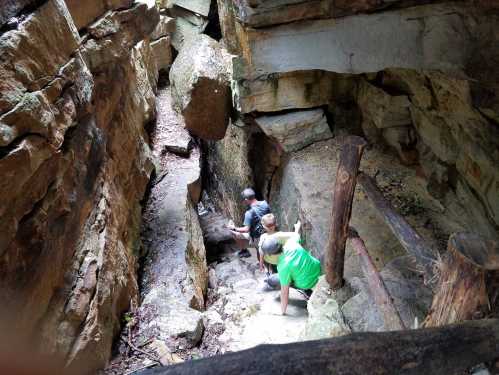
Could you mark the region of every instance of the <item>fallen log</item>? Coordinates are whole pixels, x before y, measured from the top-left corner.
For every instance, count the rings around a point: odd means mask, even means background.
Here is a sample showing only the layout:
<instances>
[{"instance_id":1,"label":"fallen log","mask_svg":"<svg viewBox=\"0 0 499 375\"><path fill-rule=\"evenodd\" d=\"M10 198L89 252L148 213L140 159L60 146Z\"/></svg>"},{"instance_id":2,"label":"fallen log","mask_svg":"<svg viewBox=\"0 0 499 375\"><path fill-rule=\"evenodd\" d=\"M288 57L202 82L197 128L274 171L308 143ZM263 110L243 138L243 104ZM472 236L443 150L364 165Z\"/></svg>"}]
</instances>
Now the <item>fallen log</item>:
<instances>
[{"instance_id":1,"label":"fallen log","mask_svg":"<svg viewBox=\"0 0 499 375\"><path fill-rule=\"evenodd\" d=\"M363 240L359 237L357 232L352 228L350 231L349 236L351 244L359 256L362 270L367 280L370 292L376 305L383 316L384 324L386 330L402 330L406 329L403 321L387 289L366 248Z\"/></svg>"},{"instance_id":2,"label":"fallen log","mask_svg":"<svg viewBox=\"0 0 499 375\"><path fill-rule=\"evenodd\" d=\"M467 233L456 233L450 236L448 243L448 250L439 266L440 275L438 284L429 314L423 325L430 327L439 326L472 319L475 313L487 306L488 300L486 285L486 270L499 270L499 242L484 239L475 234Z\"/></svg>"},{"instance_id":3,"label":"fallen log","mask_svg":"<svg viewBox=\"0 0 499 375\"><path fill-rule=\"evenodd\" d=\"M426 284L432 283L434 273L435 257L431 248L427 242L413 229L401 215L397 213L389 201L383 195L377 186L373 178L361 172L358 177L358 180L366 194L383 218L386 223L392 231L406 251L415 257L416 261L422 268Z\"/></svg>"},{"instance_id":4,"label":"fallen log","mask_svg":"<svg viewBox=\"0 0 499 375\"><path fill-rule=\"evenodd\" d=\"M367 143L363 138L356 136L348 136L341 148L333 195L333 206L331 216L331 225L329 233L326 256L325 268L326 278L331 288L336 290L342 287L344 283L343 277L345 246L348 234L348 230L359 165L365 147Z\"/></svg>"},{"instance_id":5,"label":"fallen log","mask_svg":"<svg viewBox=\"0 0 499 375\"><path fill-rule=\"evenodd\" d=\"M310 374L322 375L339 374L379 374L455 374L477 364L492 361L499 356L499 320L482 320L442 327L390 332L370 333L359 333L330 339L275 345L261 345L251 349L184 363L172 366L147 370L139 373L143 375L225 375L248 374L270 375L281 374L293 375Z\"/></svg>"}]
</instances>

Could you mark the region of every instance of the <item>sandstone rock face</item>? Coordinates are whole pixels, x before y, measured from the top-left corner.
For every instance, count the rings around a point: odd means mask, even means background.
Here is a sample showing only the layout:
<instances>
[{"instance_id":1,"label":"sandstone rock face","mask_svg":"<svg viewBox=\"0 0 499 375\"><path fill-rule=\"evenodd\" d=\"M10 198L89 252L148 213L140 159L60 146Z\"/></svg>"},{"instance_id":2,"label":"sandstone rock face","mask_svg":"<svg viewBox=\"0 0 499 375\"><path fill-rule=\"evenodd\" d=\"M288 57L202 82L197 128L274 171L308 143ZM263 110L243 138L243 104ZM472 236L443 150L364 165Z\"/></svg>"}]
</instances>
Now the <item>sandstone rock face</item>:
<instances>
[{"instance_id":1,"label":"sandstone rock face","mask_svg":"<svg viewBox=\"0 0 499 375\"><path fill-rule=\"evenodd\" d=\"M265 74L317 69L340 73L354 73L375 72L390 67L421 69L439 69L447 71L463 70L470 56L471 43L466 22L469 8L456 6L442 6L438 4L370 15L361 15L332 20L319 20L298 25L294 24L278 26L263 31L247 29L244 34L245 41L243 54L246 64L245 78L253 78ZM413 18L421 19L421 22L412 22ZM324 51L336 51L325 55Z\"/></svg>"},{"instance_id":2,"label":"sandstone rock face","mask_svg":"<svg viewBox=\"0 0 499 375\"><path fill-rule=\"evenodd\" d=\"M321 0L303 1L299 0L273 1L252 1L244 0L236 4L236 13L238 18L242 23L251 27L260 27L301 20L320 18L329 18L333 3L329 0Z\"/></svg>"},{"instance_id":3,"label":"sandstone rock face","mask_svg":"<svg viewBox=\"0 0 499 375\"><path fill-rule=\"evenodd\" d=\"M449 205L449 197L458 193L467 197L462 201L463 209L468 212L462 219L469 218L467 227L486 236L497 237L498 214L496 209L499 203L496 199L499 195L497 188L497 168L493 167L499 163L499 154L498 131L489 118L473 105L472 88L468 81L447 76L441 73L423 72L393 69L383 72L380 87L375 87L365 81L360 84L358 103L363 115L363 128L372 141L383 137L386 142L397 149L402 160L409 163L420 162L428 180L428 190L436 198L441 200L445 205ZM398 95L391 95L394 91ZM475 205L479 201L479 208Z\"/></svg>"},{"instance_id":4,"label":"sandstone rock face","mask_svg":"<svg viewBox=\"0 0 499 375\"><path fill-rule=\"evenodd\" d=\"M154 117L154 94L157 76L148 43L140 43L154 28L159 17L156 10L143 4L131 5L129 1L110 1L101 9L103 2L86 3L85 10L76 2L68 2L70 10L62 0L50 0L25 9L29 14L11 28L0 30L0 171L5 177L0 185L0 215L0 298L6 302L2 310L2 325L6 334L12 331L47 352L60 354L66 358L69 367L91 372L103 366L109 358L113 339L120 327L120 316L137 297L136 254L139 245L140 205L153 165L144 125ZM96 19L83 38L77 33ZM118 9L101 18L106 10Z\"/></svg>"},{"instance_id":5,"label":"sandstone rock face","mask_svg":"<svg viewBox=\"0 0 499 375\"><path fill-rule=\"evenodd\" d=\"M282 147L285 152L289 152L296 151L318 141L327 139L332 137L323 109L312 110L296 112L291 112L283 115L267 116L260 117L255 120L259 126L268 137L275 138Z\"/></svg>"},{"instance_id":6,"label":"sandstone rock face","mask_svg":"<svg viewBox=\"0 0 499 375\"><path fill-rule=\"evenodd\" d=\"M170 37L165 36L151 43L151 47L159 70L167 70L171 65L173 60L172 58L172 54L170 41Z\"/></svg>"},{"instance_id":7,"label":"sandstone rock face","mask_svg":"<svg viewBox=\"0 0 499 375\"><path fill-rule=\"evenodd\" d=\"M272 77L264 76L255 80L243 80L234 82L234 90L235 104L239 107L237 108L242 114L253 112L277 112L283 110L318 107L318 106L325 105L333 98L333 89L335 85L334 76L328 72L318 71L304 71L300 72L285 73L273 75ZM235 59L234 64L238 64L239 60ZM237 71L237 66L233 68Z\"/></svg>"},{"instance_id":8,"label":"sandstone rock face","mask_svg":"<svg viewBox=\"0 0 499 375\"><path fill-rule=\"evenodd\" d=\"M245 210L241 202L240 195L243 189L249 186L254 186L253 171L249 161L250 153L253 143L253 133L250 127L245 127L240 121L235 125L229 125L226 136L221 140L217 142L213 141L207 142L207 153L209 154L206 177L206 183L209 190L210 196L218 210L233 220L238 223L242 220Z\"/></svg>"},{"instance_id":9,"label":"sandstone rock face","mask_svg":"<svg viewBox=\"0 0 499 375\"><path fill-rule=\"evenodd\" d=\"M186 128L192 133L206 140L218 140L223 138L229 121L230 103L229 71L230 67L228 55L216 41L205 35L201 35L188 43L180 52L170 70L170 81L172 85L172 93L176 107L185 119Z\"/></svg>"},{"instance_id":10,"label":"sandstone rock face","mask_svg":"<svg viewBox=\"0 0 499 375\"><path fill-rule=\"evenodd\" d=\"M95 0L86 1L84 2L76 0L65 0L66 3L76 26L79 30L87 26L100 17L108 10L112 10L131 7L133 0L113 0L109 1Z\"/></svg>"},{"instance_id":11,"label":"sandstone rock face","mask_svg":"<svg viewBox=\"0 0 499 375\"><path fill-rule=\"evenodd\" d=\"M152 40L156 40L169 35L170 34L174 32L175 28L175 20L172 18L164 15L160 15L160 19L158 24L155 29L151 34L150 36Z\"/></svg>"}]
</instances>

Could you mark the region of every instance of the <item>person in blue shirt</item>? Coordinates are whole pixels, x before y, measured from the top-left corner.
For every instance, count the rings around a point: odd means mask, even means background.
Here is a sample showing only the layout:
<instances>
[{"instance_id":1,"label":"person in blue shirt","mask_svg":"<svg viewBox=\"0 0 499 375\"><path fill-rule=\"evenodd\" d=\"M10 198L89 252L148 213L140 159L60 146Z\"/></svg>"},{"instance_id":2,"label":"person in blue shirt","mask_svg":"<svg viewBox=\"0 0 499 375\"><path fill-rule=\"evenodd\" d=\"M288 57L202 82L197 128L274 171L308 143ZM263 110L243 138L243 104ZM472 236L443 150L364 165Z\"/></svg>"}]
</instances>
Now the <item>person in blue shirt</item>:
<instances>
[{"instance_id":1,"label":"person in blue shirt","mask_svg":"<svg viewBox=\"0 0 499 375\"><path fill-rule=\"evenodd\" d=\"M265 231L261 223L261 218L265 215L270 213L270 207L265 200L259 201L256 199L256 195L254 190L250 188L245 188L242 193L243 202L247 207L244 217L243 226L239 227L235 227L234 225L229 225L228 227L231 231L235 240L242 249L237 253L241 257L250 257L251 255L247 248L249 246L257 248L260 237Z\"/></svg>"}]
</instances>

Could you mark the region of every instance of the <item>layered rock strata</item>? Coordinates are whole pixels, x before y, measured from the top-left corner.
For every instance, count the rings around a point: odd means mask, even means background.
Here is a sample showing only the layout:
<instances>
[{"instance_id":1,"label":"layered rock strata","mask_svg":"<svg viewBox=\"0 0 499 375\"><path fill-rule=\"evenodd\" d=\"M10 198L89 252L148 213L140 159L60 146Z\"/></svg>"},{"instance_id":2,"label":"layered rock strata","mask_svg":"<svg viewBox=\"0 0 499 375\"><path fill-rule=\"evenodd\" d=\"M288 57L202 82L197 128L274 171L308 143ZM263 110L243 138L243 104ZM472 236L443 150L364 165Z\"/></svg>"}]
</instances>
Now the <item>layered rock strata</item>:
<instances>
[{"instance_id":1,"label":"layered rock strata","mask_svg":"<svg viewBox=\"0 0 499 375\"><path fill-rule=\"evenodd\" d=\"M9 27L0 29L0 168L2 176L0 210L0 294L3 302L2 322L19 336L26 337L45 351L62 355L71 368L90 372L103 366L109 358L113 338L120 328L120 316L137 297L136 262L140 244L139 231L141 216L140 204L153 167L145 125L155 117L154 103L158 68L148 37L158 24L159 15L154 5L131 1L85 2L50 0L43 2L16 2L16 7L2 8L2 24L7 17Z\"/></svg>"},{"instance_id":2,"label":"layered rock strata","mask_svg":"<svg viewBox=\"0 0 499 375\"><path fill-rule=\"evenodd\" d=\"M234 105L243 116L260 125L263 132L282 145L295 130L287 129L277 136L269 131L268 118L287 116L297 110L326 108L330 126L363 135L373 143L382 143L397 151L400 162L416 169L426 180L427 190L469 230L491 237L497 237L499 232L496 209L499 205L495 198L499 196L495 164L499 163L497 138L499 78L496 71L499 52L496 26L499 16L492 2L462 2L394 1L386 2L348 1L241 1L236 3L219 0L218 4L225 46L234 54L233 73ZM270 168L262 182L261 163L252 166L257 184L266 195ZM313 138L313 131L300 135L300 139Z\"/></svg>"}]
</instances>

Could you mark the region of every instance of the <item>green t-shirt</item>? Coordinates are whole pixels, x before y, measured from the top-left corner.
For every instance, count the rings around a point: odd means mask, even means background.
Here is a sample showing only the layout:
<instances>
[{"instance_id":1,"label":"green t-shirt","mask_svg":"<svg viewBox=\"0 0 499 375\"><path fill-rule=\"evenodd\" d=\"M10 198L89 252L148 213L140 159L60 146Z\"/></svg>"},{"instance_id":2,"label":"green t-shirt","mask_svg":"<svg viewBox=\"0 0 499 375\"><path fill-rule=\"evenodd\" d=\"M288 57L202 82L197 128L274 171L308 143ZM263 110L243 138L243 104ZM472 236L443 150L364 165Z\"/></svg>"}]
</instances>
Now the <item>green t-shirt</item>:
<instances>
[{"instance_id":1,"label":"green t-shirt","mask_svg":"<svg viewBox=\"0 0 499 375\"><path fill-rule=\"evenodd\" d=\"M300 239L298 235L297 236L293 236L286 241L283 247L283 252L279 259L277 266L280 284L286 286L292 283L296 288L303 289L310 289L315 286L321 273L320 261L314 257L305 249L300 244Z\"/></svg>"}]
</instances>

